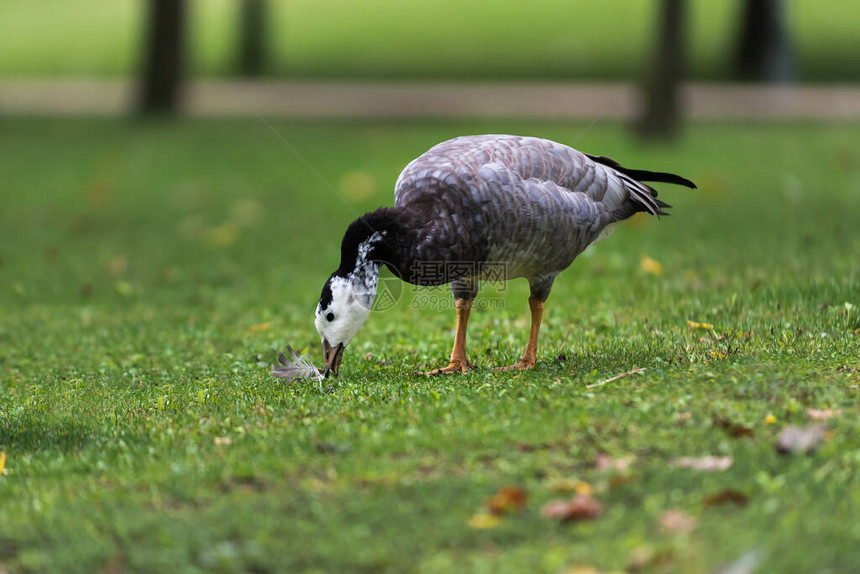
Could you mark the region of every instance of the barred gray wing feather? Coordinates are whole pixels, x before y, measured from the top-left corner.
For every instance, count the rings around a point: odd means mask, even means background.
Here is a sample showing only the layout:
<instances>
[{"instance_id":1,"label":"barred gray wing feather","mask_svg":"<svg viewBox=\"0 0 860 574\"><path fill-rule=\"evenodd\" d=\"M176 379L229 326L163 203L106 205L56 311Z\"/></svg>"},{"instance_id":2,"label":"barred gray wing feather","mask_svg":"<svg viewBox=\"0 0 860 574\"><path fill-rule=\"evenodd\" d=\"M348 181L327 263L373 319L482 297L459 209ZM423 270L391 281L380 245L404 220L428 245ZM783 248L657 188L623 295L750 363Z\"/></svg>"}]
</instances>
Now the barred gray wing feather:
<instances>
[{"instance_id":1,"label":"barred gray wing feather","mask_svg":"<svg viewBox=\"0 0 860 574\"><path fill-rule=\"evenodd\" d=\"M567 146L540 138L503 135L462 136L439 144L413 161L403 170L395 186L395 207L406 209L414 218L418 237L411 261L456 261L505 263L508 278L525 276L537 284L565 269L590 244L607 235L613 224L641 211L661 216L668 205L656 198L656 191L636 178L645 174L653 181L693 184L675 175L629 170L602 156L589 156Z\"/></svg>"},{"instance_id":2,"label":"barred gray wing feather","mask_svg":"<svg viewBox=\"0 0 860 574\"><path fill-rule=\"evenodd\" d=\"M478 198L482 206L481 215L486 223L482 228L484 242L488 245L487 261L506 263L510 277L520 276L531 277L559 272L568 266L574 258L596 240L604 228L613 222L613 216L609 208L601 202L593 200L587 193L567 189L552 181L536 178L523 179L520 174L498 163L484 165L471 191L471 195Z\"/></svg>"},{"instance_id":3,"label":"barred gray wing feather","mask_svg":"<svg viewBox=\"0 0 860 574\"><path fill-rule=\"evenodd\" d=\"M498 164L517 174L524 180L534 179L555 182L561 192L583 192L595 201L602 202L621 219L639 210L661 215L668 205L656 198L656 191L620 170L620 165L600 156L589 156L567 146L542 138L502 135L461 136L436 145L408 165L401 174L395 187L395 206L406 206L423 194L432 193L440 185L458 187L467 194L476 180L482 177L482 167Z\"/></svg>"}]
</instances>

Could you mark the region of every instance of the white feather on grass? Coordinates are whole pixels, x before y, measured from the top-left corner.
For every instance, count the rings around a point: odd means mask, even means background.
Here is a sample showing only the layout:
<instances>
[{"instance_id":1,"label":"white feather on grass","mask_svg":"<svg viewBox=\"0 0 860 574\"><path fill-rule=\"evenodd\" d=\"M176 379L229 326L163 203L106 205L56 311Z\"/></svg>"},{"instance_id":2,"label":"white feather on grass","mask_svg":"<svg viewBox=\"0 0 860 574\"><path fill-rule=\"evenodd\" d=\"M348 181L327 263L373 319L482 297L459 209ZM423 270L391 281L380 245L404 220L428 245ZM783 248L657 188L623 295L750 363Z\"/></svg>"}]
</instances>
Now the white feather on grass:
<instances>
[{"instance_id":1,"label":"white feather on grass","mask_svg":"<svg viewBox=\"0 0 860 574\"><path fill-rule=\"evenodd\" d=\"M289 360L283 353L279 353L277 359L280 364L272 365L270 373L273 377L294 381L306 379L315 379L320 383L323 379L320 370L304 357L296 352L289 344L286 348L290 356Z\"/></svg>"}]
</instances>

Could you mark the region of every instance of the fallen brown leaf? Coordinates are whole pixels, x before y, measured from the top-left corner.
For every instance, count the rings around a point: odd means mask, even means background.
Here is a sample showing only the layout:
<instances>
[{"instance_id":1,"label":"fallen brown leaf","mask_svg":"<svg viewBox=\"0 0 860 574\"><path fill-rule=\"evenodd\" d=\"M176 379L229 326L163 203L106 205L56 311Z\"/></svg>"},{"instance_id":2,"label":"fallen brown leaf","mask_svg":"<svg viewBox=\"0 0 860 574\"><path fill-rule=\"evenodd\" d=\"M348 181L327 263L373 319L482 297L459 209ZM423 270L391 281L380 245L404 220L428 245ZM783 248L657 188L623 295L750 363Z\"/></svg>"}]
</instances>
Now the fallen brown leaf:
<instances>
[{"instance_id":1,"label":"fallen brown leaf","mask_svg":"<svg viewBox=\"0 0 860 574\"><path fill-rule=\"evenodd\" d=\"M630 474L626 474L618 473L620 474L615 474L609 477L608 484L609 488L618 488L622 486L631 482L633 478Z\"/></svg>"},{"instance_id":2,"label":"fallen brown leaf","mask_svg":"<svg viewBox=\"0 0 860 574\"><path fill-rule=\"evenodd\" d=\"M826 409L822 410L812 409L807 409L807 415L813 420L826 420L834 417L838 417L842 415L842 409Z\"/></svg>"},{"instance_id":3,"label":"fallen brown leaf","mask_svg":"<svg viewBox=\"0 0 860 574\"><path fill-rule=\"evenodd\" d=\"M502 487L496 494L487 499L486 504L487 508L491 514L498 516L513 511L521 510L526 506L528 496L525 489L518 487Z\"/></svg>"},{"instance_id":4,"label":"fallen brown leaf","mask_svg":"<svg viewBox=\"0 0 860 574\"><path fill-rule=\"evenodd\" d=\"M629 554L627 568L632 571L637 571L642 569L649 565L655 554L654 549L649 546L640 546L633 549Z\"/></svg>"},{"instance_id":5,"label":"fallen brown leaf","mask_svg":"<svg viewBox=\"0 0 860 574\"><path fill-rule=\"evenodd\" d=\"M678 468L687 468L709 472L728 469L733 463L733 457L729 456L720 457L709 455L702 457L680 457L675 459L670 462L670 466Z\"/></svg>"},{"instance_id":6,"label":"fallen brown leaf","mask_svg":"<svg viewBox=\"0 0 860 574\"><path fill-rule=\"evenodd\" d=\"M605 453L599 453L595 459L595 466L597 470L603 472L613 470L620 472L626 472L635 460L635 455L630 455L614 458Z\"/></svg>"},{"instance_id":7,"label":"fallen brown leaf","mask_svg":"<svg viewBox=\"0 0 860 574\"><path fill-rule=\"evenodd\" d=\"M720 417L714 417L713 421L713 425L724 430L733 438L754 437L754 431L753 429L731 421L728 419Z\"/></svg>"},{"instance_id":8,"label":"fallen brown leaf","mask_svg":"<svg viewBox=\"0 0 860 574\"><path fill-rule=\"evenodd\" d=\"M675 533L685 533L692 532L697 526L698 519L689 515L680 510L671 509L663 512L658 521L658 525L663 531Z\"/></svg>"},{"instance_id":9,"label":"fallen brown leaf","mask_svg":"<svg viewBox=\"0 0 860 574\"><path fill-rule=\"evenodd\" d=\"M584 481L567 478L561 478L548 481L547 486L549 490L558 493L566 493L593 494L593 489L592 485Z\"/></svg>"},{"instance_id":10,"label":"fallen brown leaf","mask_svg":"<svg viewBox=\"0 0 860 574\"><path fill-rule=\"evenodd\" d=\"M804 454L814 452L826 438L826 423L819 423L819 424L808 426L802 428L794 425L790 425L784 428L777 442L776 447L777 451L783 454Z\"/></svg>"},{"instance_id":11,"label":"fallen brown leaf","mask_svg":"<svg viewBox=\"0 0 860 574\"><path fill-rule=\"evenodd\" d=\"M739 506L745 506L748 502L748 496L740 491L732 490L726 490L704 497L702 502L706 508L715 506L719 506L729 504L735 504Z\"/></svg>"},{"instance_id":12,"label":"fallen brown leaf","mask_svg":"<svg viewBox=\"0 0 860 574\"><path fill-rule=\"evenodd\" d=\"M651 546L644 545L633 549L630 553L628 559L627 569L632 572L640 571L668 565L673 560L673 556L670 550L666 549L658 552Z\"/></svg>"},{"instance_id":13,"label":"fallen brown leaf","mask_svg":"<svg viewBox=\"0 0 860 574\"><path fill-rule=\"evenodd\" d=\"M544 518L558 520L564 522L594 519L600 516L603 512L603 508L600 502L590 495L586 494L577 494L570 499L562 499L550 501L541 510L541 514Z\"/></svg>"}]
</instances>

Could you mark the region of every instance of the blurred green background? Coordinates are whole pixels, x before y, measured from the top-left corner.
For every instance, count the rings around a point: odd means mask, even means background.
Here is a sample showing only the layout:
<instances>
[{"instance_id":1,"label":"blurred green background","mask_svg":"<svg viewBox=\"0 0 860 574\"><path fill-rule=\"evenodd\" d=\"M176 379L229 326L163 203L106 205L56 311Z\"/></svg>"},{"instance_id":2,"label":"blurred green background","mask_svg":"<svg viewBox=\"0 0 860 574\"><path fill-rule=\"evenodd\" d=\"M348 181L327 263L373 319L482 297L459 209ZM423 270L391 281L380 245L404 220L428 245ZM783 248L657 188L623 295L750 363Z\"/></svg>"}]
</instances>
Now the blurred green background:
<instances>
[{"instance_id":1,"label":"blurred green background","mask_svg":"<svg viewBox=\"0 0 860 574\"><path fill-rule=\"evenodd\" d=\"M500 2L496 0L437 0L429 3L406 0L271 0L266 44L270 53L266 71L272 76L296 78L581 79L637 79L648 56L656 20L654 0ZM137 67L144 3L138 0L4 0L0 5L0 77L67 76L128 76ZM860 3L836 0L792 0L785 3L800 80L826 82L856 81L860 76ZM198 77L231 75L235 65L239 3L233 0L195 0L190 2L189 71ZM689 4L690 77L704 80L727 79L741 0L690 0Z\"/></svg>"},{"instance_id":2,"label":"blurred green background","mask_svg":"<svg viewBox=\"0 0 860 574\"><path fill-rule=\"evenodd\" d=\"M424 86L445 80L581 81L616 80L621 94L643 95L661 33L658 1L272 0L266 4L263 68L252 81L208 82L214 90L241 83L235 117L207 117L177 95L201 78L236 78L240 71L241 8L259 0L190 1L183 50L153 55L146 31L147 6L175 7L169 0L0 0L0 574L40 572L569 572L794 573L855 571L860 537L856 508L860 497L860 258L860 113L820 94L856 94L857 88L828 86L860 80L860 4L830 0L785 0L793 85L732 87L742 1L687 1L688 80L709 80L745 95L751 121L691 121L677 101L653 116L660 145L629 128L632 113L590 117L460 117L340 119L261 115L244 98L260 88L255 80L420 80ZM637 168L676 172L697 182L697 192L658 185L674 217L633 217L561 275L548 302L536 369L524 373L488 370L517 360L528 330L527 285L520 280L489 294L505 305L472 314L468 352L480 367L461 377L411 377L412 370L442 366L452 345L453 311L411 303L428 294L449 303L448 289L405 289L395 308L374 313L348 350L339 379L292 385L270 377L268 367L288 342L319 362L319 340L311 316L325 278L337 266L342 232L358 214L391 203L394 180L407 162L441 140L469 133L514 133L547 137ZM607 511L595 521L562 525L541 517L542 505L572 492L591 491ZM812 425L827 412L825 441L813 456L781 456L773 447L787 425ZM130 88L110 111L69 112L68 101L132 82L151 96L149 106ZM527 508L487 522L487 498L511 484L528 490ZM729 468L715 473L674 467L678 456L729 459ZM802 104L776 122L755 116L799 93ZM15 115L9 85L31 98L52 104ZM831 123L809 121L823 105L844 114ZM659 104L685 80L676 68L669 91L644 98ZM691 527L665 526L665 513L679 513ZM635 366L646 371L617 379ZM625 467L600 468L607 459Z\"/></svg>"}]
</instances>

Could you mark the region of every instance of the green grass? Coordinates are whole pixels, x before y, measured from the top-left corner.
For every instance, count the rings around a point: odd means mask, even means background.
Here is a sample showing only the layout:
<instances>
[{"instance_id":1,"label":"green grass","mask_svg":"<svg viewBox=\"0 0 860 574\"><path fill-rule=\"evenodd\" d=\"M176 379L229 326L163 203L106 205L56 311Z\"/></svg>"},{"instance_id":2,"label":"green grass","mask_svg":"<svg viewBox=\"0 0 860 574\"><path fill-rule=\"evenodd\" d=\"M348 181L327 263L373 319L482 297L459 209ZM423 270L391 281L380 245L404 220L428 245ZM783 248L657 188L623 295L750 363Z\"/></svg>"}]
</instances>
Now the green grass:
<instances>
[{"instance_id":1,"label":"green grass","mask_svg":"<svg viewBox=\"0 0 860 574\"><path fill-rule=\"evenodd\" d=\"M273 76L323 78L362 78L539 79L572 78L624 79L639 78L648 62L655 18L653 0L616 0L612 2L551 0L523 3L488 0L436 0L427 3L408 0L271 0L270 71ZM109 4L95 0L5 0L0 6L0 77L39 76L117 76L130 74L137 66L143 3L136 0L112 0ZM801 79L817 81L857 81L860 62L856 39L860 33L860 7L840 0L794 0L787 3ZM237 2L233 0L198 0L191 2L189 53L191 72L201 75L229 75L235 67ZM690 71L696 79L725 79L730 61L738 2L695 0L690 3Z\"/></svg>"},{"instance_id":2,"label":"green grass","mask_svg":"<svg viewBox=\"0 0 860 574\"><path fill-rule=\"evenodd\" d=\"M0 122L0 448L7 456L0 482L0 569L9 572L270 572L281 571L556 572L576 564L625 571L636 553L653 555L644 571L706 573L755 549L762 553L761 572L856 571L860 538L859 334L860 127L694 125L676 147L644 148L629 140L622 126L533 123L274 123L274 127L345 200L345 204L257 120L154 122L7 120ZM547 307L537 370L498 374L483 368L457 378L421 378L405 374L417 367L441 365L451 348L453 312L411 308L418 294L408 288L394 309L373 313L347 352L340 377L323 384L284 384L266 374L277 350L289 343L320 359L311 313L324 278L336 266L341 232L355 214L390 202L394 178L407 161L441 139L469 132L518 132L546 136L644 168L674 170L699 182L698 193L662 185L660 194L675 205L673 218L635 220L583 257L559 278ZM469 342L472 359L484 367L514 362L526 341L527 289L520 279L498 294L505 308L473 313ZM594 522L558 525L539 516L560 480L591 484L607 512ZM828 422L830 437L815 456L782 457L773 450L777 435L786 424L808 424L807 408L840 408L844 414ZM526 508L485 531L467 524L499 486L524 486L531 496ZM732 468L714 474L670 467L675 456L733 455ZM680 509L699 520L690 534L663 533L656 522L666 509ZM594 468L598 453L637 458L620 478ZM747 506L703 507L703 498L730 488L749 496ZM592 389L585 387L636 366L647 371ZM749 427L755 436L734 439L717 421ZM640 270L643 254L663 263L661 277ZM688 321L713 323L714 331L689 327Z\"/></svg>"}]
</instances>

